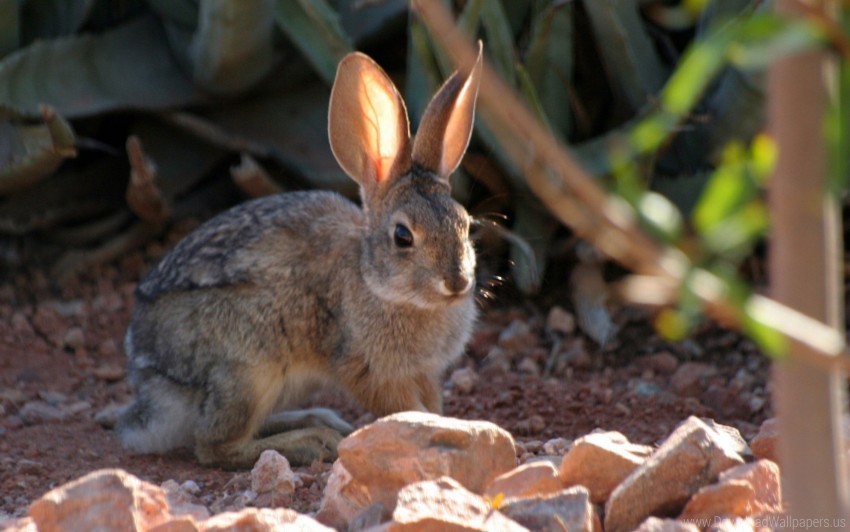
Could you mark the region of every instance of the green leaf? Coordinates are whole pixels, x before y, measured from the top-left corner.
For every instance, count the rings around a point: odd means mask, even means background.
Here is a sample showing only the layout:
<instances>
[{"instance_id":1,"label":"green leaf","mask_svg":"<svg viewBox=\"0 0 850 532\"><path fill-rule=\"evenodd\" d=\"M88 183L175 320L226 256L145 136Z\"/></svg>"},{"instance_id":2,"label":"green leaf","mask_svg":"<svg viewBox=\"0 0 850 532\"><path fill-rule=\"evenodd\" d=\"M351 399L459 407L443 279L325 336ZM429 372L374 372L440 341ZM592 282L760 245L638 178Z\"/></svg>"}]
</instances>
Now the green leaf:
<instances>
[{"instance_id":1,"label":"green leaf","mask_svg":"<svg viewBox=\"0 0 850 532\"><path fill-rule=\"evenodd\" d=\"M405 90L405 100L412 125L415 130L427 104L440 85L442 77L439 66L430 46L426 28L419 19L411 15L409 24L408 35L407 62Z\"/></svg>"},{"instance_id":2,"label":"green leaf","mask_svg":"<svg viewBox=\"0 0 850 532\"><path fill-rule=\"evenodd\" d=\"M683 231L683 221L680 213L670 201L658 193L652 192L645 192L638 201L637 210L645 226L652 235L668 243L675 243L680 239Z\"/></svg>"},{"instance_id":3,"label":"green leaf","mask_svg":"<svg viewBox=\"0 0 850 532\"><path fill-rule=\"evenodd\" d=\"M482 24L487 34L486 49L491 57L496 70L510 86L515 86L516 74L514 68L517 58L513 42L513 36L510 25L500 1L487 0L482 3L481 10L481 18Z\"/></svg>"},{"instance_id":4,"label":"green leaf","mask_svg":"<svg viewBox=\"0 0 850 532\"><path fill-rule=\"evenodd\" d=\"M752 304L750 298L742 308L744 314L743 325L745 333L768 355L774 358L782 358L788 354L789 344L787 337L779 331L768 325L761 319L757 306Z\"/></svg>"},{"instance_id":5,"label":"green leaf","mask_svg":"<svg viewBox=\"0 0 850 532\"><path fill-rule=\"evenodd\" d=\"M349 37L342 28L338 15L325 0L277 0L275 4L275 19L278 25L291 41L311 63L316 71L329 86L333 83L339 61L348 53L353 51L354 47Z\"/></svg>"},{"instance_id":6,"label":"green leaf","mask_svg":"<svg viewBox=\"0 0 850 532\"><path fill-rule=\"evenodd\" d=\"M0 104L17 108L28 114L37 114L40 105L47 104L55 108L57 113L67 118L74 118L119 109L152 109L183 106L205 100L180 70L174 60L162 28L153 16L140 18L97 36L85 36L37 42L7 57L0 62Z\"/></svg>"},{"instance_id":7,"label":"green leaf","mask_svg":"<svg viewBox=\"0 0 850 532\"><path fill-rule=\"evenodd\" d=\"M769 215L766 207L762 201L751 201L711 227L703 233L703 243L710 252L730 260L737 262L744 259L751 251L757 240L765 236L769 223Z\"/></svg>"},{"instance_id":8,"label":"green leaf","mask_svg":"<svg viewBox=\"0 0 850 532\"><path fill-rule=\"evenodd\" d=\"M19 22L20 15L19 10L20 3L19 0L0 0L0 59L18 48L21 40Z\"/></svg>"},{"instance_id":9,"label":"green leaf","mask_svg":"<svg viewBox=\"0 0 850 532\"><path fill-rule=\"evenodd\" d=\"M599 45L606 73L615 89L621 93L632 110L636 110L645 106L649 100L662 86L666 77L666 71L654 46L647 33L639 12L637 2L612 0L590 0L583 3L592 24L596 41Z\"/></svg>"},{"instance_id":10,"label":"green leaf","mask_svg":"<svg viewBox=\"0 0 850 532\"><path fill-rule=\"evenodd\" d=\"M747 182L743 164L723 165L716 170L704 189L703 193L694 210L693 219L696 230L700 233L706 234L743 205L752 194L753 186Z\"/></svg>"},{"instance_id":11,"label":"green leaf","mask_svg":"<svg viewBox=\"0 0 850 532\"><path fill-rule=\"evenodd\" d=\"M758 14L741 21L738 31L739 39L729 48L728 57L731 63L741 68L764 68L777 58L821 46L828 40L820 26L802 19L794 21L778 17L774 14Z\"/></svg>"},{"instance_id":12,"label":"green leaf","mask_svg":"<svg viewBox=\"0 0 850 532\"><path fill-rule=\"evenodd\" d=\"M273 36L274 25L272 4L267 0L206 0L200 3L199 22L191 46L192 71L195 82L206 90L216 94L234 94L250 88L268 74L274 63Z\"/></svg>"},{"instance_id":13,"label":"green leaf","mask_svg":"<svg viewBox=\"0 0 850 532\"><path fill-rule=\"evenodd\" d=\"M551 5L536 17L532 24L532 32L529 44L524 56L524 65L539 97L540 105L555 133L562 139L568 138L572 127L572 117L569 94L573 71L573 49L572 45L573 27L573 5L561 3Z\"/></svg>"},{"instance_id":14,"label":"green leaf","mask_svg":"<svg viewBox=\"0 0 850 532\"><path fill-rule=\"evenodd\" d=\"M74 145L75 139L71 125L47 106L42 109L41 124L9 109L0 107L0 195L9 194L28 187L52 174L59 166L65 158L76 156Z\"/></svg>"}]
</instances>

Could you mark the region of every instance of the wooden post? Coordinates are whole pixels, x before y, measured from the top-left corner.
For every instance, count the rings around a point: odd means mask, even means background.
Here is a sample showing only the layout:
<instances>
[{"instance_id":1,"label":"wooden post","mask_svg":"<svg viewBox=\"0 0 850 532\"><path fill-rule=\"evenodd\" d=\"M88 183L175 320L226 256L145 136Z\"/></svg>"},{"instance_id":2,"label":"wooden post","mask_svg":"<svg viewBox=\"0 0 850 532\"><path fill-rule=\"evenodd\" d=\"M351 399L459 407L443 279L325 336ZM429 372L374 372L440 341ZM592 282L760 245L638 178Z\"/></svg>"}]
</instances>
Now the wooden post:
<instances>
[{"instance_id":1,"label":"wooden post","mask_svg":"<svg viewBox=\"0 0 850 532\"><path fill-rule=\"evenodd\" d=\"M824 135L824 120L828 102L827 85L828 51L813 51L784 58L772 66L769 77L769 125L779 147L778 165L769 190L773 226L770 244L770 272L772 294L776 300L839 329L843 328L843 310L842 241L839 205L826 192L827 168L827 147ZM779 446L785 503L791 519L818 519L819 528L848 529L848 474L842 420L846 399L846 378L837 372L830 373L790 357L774 365L774 404L779 417L780 439ZM776 6L781 13L792 14L796 1L778 0ZM805 522L789 520L783 524L789 529Z\"/></svg>"}]
</instances>

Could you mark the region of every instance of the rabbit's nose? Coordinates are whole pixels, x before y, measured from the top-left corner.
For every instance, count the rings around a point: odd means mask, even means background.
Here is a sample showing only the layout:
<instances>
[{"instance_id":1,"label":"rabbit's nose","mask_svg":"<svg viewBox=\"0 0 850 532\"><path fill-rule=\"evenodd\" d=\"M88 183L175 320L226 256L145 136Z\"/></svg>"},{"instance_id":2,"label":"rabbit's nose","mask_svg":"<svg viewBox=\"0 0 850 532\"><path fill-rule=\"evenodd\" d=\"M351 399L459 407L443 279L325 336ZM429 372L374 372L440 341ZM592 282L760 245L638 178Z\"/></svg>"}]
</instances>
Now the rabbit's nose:
<instances>
[{"instance_id":1,"label":"rabbit's nose","mask_svg":"<svg viewBox=\"0 0 850 532\"><path fill-rule=\"evenodd\" d=\"M463 294L469 291L472 287L474 281L471 276L463 274L455 274L443 280L440 286L442 292L448 296L455 296Z\"/></svg>"}]
</instances>

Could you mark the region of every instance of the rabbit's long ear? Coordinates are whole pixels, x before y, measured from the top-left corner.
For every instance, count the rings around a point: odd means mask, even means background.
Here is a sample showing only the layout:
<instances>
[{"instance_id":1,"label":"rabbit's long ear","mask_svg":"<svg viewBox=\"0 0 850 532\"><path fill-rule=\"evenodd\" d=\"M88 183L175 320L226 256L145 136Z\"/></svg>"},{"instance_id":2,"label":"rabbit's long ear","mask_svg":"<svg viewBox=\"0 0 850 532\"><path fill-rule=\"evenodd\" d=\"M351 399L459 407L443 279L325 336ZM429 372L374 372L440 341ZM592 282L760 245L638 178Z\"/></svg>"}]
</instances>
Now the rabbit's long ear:
<instances>
[{"instance_id":1,"label":"rabbit's long ear","mask_svg":"<svg viewBox=\"0 0 850 532\"><path fill-rule=\"evenodd\" d=\"M368 56L356 52L347 55L339 64L330 99L328 127L330 144L336 159L345 172L369 192L378 184L410 170L410 134L407 113L404 103L395 86L383 70Z\"/></svg>"},{"instance_id":2,"label":"rabbit's long ear","mask_svg":"<svg viewBox=\"0 0 850 532\"><path fill-rule=\"evenodd\" d=\"M458 165L469 144L474 118L475 108L482 67L482 49L479 41L479 53L475 63L465 72L457 71L449 78L435 95L424 112L419 129L413 143L413 162L436 173L440 178L447 179Z\"/></svg>"}]
</instances>

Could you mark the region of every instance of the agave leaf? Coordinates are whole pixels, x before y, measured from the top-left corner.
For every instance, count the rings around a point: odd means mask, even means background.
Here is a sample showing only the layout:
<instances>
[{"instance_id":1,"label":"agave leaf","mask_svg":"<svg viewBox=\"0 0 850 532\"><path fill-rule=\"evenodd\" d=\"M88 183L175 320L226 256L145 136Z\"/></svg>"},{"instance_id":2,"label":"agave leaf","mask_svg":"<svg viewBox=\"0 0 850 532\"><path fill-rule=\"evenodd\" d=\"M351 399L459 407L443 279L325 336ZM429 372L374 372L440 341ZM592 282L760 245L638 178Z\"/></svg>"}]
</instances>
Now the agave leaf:
<instances>
[{"instance_id":1,"label":"agave leaf","mask_svg":"<svg viewBox=\"0 0 850 532\"><path fill-rule=\"evenodd\" d=\"M336 190L350 196L356 196L356 187L353 181L345 175L336 162L330 149L327 137L327 105L330 90L321 83L314 82L296 91L280 94L267 95L206 110L202 116L227 132L265 147L268 155L309 183L312 187Z\"/></svg>"},{"instance_id":2,"label":"agave leaf","mask_svg":"<svg viewBox=\"0 0 850 532\"><path fill-rule=\"evenodd\" d=\"M517 55L514 45L512 29L501 2L490 0L482 2L481 9L481 18L482 24L487 34L487 48L497 71L510 86L515 86L516 78L516 73L514 69L517 59Z\"/></svg>"},{"instance_id":3,"label":"agave leaf","mask_svg":"<svg viewBox=\"0 0 850 532\"><path fill-rule=\"evenodd\" d=\"M397 29L403 30L407 21L408 5L407 0L384 0L377 2L364 2L360 0L341 0L336 2L337 9L342 27L352 40L362 47L382 40L391 32Z\"/></svg>"},{"instance_id":4,"label":"agave leaf","mask_svg":"<svg viewBox=\"0 0 850 532\"><path fill-rule=\"evenodd\" d=\"M439 86L442 75L429 43L426 30L421 21L411 14L409 22L406 77L405 88L405 99L413 128L415 129L429 100Z\"/></svg>"},{"instance_id":5,"label":"agave leaf","mask_svg":"<svg viewBox=\"0 0 850 532\"><path fill-rule=\"evenodd\" d=\"M29 43L37 39L50 39L72 35L80 29L89 16L96 0L39 0L37 1L23 1L21 8L21 32L24 43Z\"/></svg>"},{"instance_id":6,"label":"agave leaf","mask_svg":"<svg viewBox=\"0 0 850 532\"><path fill-rule=\"evenodd\" d=\"M20 4L19 0L0 0L0 59L9 53L17 49L20 44L19 10Z\"/></svg>"},{"instance_id":7,"label":"agave leaf","mask_svg":"<svg viewBox=\"0 0 850 532\"><path fill-rule=\"evenodd\" d=\"M155 13L169 22L193 30L198 26L199 0L146 0Z\"/></svg>"},{"instance_id":8,"label":"agave leaf","mask_svg":"<svg viewBox=\"0 0 850 532\"><path fill-rule=\"evenodd\" d=\"M311 63L316 71L329 86L333 83L338 63L345 55L354 49L351 39L342 27L338 15L325 0L275 0L275 19L278 25L291 41Z\"/></svg>"},{"instance_id":9,"label":"agave leaf","mask_svg":"<svg viewBox=\"0 0 850 532\"><path fill-rule=\"evenodd\" d=\"M533 256L529 256L527 251L516 245L511 246L510 254L513 278L517 286L522 292L527 294L536 293L539 289L545 266L550 242L557 225L546 209L541 208L537 200L526 197L515 202L515 220L511 231L527 242L531 248Z\"/></svg>"},{"instance_id":10,"label":"agave leaf","mask_svg":"<svg viewBox=\"0 0 850 532\"><path fill-rule=\"evenodd\" d=\"M9 109L0 108L0 195L14 192L27 187L53 173L65 158L76 156L74 145L75 137L70 124L49 107L43 107L42 112L42 124L33 124L31 120L22 120L24 116Z\"/></svg>"},{"instance_id":11,"label":"agave leaf","mask_svg":"<svg viewBox=\"0 0 850 532\"><path fill-rule=\"evenodd\" d=\"M530 79L537 91L541 107L554 133L562 139L568 138L572 124L572 119L569 101L569 86L572 80L573 62L572 38L573 32L573 4L552 4L534 19L530 41L524 56L524 64Z\"/></svg>"},{"instance_id":12,"label":"agave leaf","mask_svg":"<svg viewBox=\"0 0 850 532\"><path fill-rule=\"evenodd\" d=\"M171 54L162 28L153 16L145 16L96 36L85 36L37 42L7 57L0 62L0 105L12 106L30 114L36 113L41 104L50 104L62 117L73 118L118 109L150 109L182 106L201 102L205 99L179 69Z\"/></svg>"},{"instance_id":13,"label":"agave leaf","mask_svg":"<svg viewBox=\"0 0 850 532\"><path fill-rule=\"evenodd\" d=\"M145 153L156 165L158 184L167 201L185 193L205 177L226 155L225 151L214 146L185 131L157 120L149 119L142 119L134 124L132 133L141 140Z\"/></svg>"},{"instance_id":14,"label":"agave leaf","mask_svg":"<svg viewBox=\"0 0 850 532\"><path fill-rule=\"evenodd\" d=\"M632 112L643 107L662 86L666 77L666 70L648 35L638 12L638 2L634 0L587 0L583 3L592 24L607 76L613 89L619 92Z\"/></svg>"},{"instance_id":15,"label":"agave leaf","mask_svg":"<svg viewBox=\"0 0 850 532\"><path fill-rule=\"evenodd\" d=\"M200 3L199 21L190 50L193 68L193 78L197 84L209 91L218 94L234 94L251 87L269 72L274 62L273 37L274 23L273 18L274 0L205 0Z\"/></svg>"}]
</instances>

